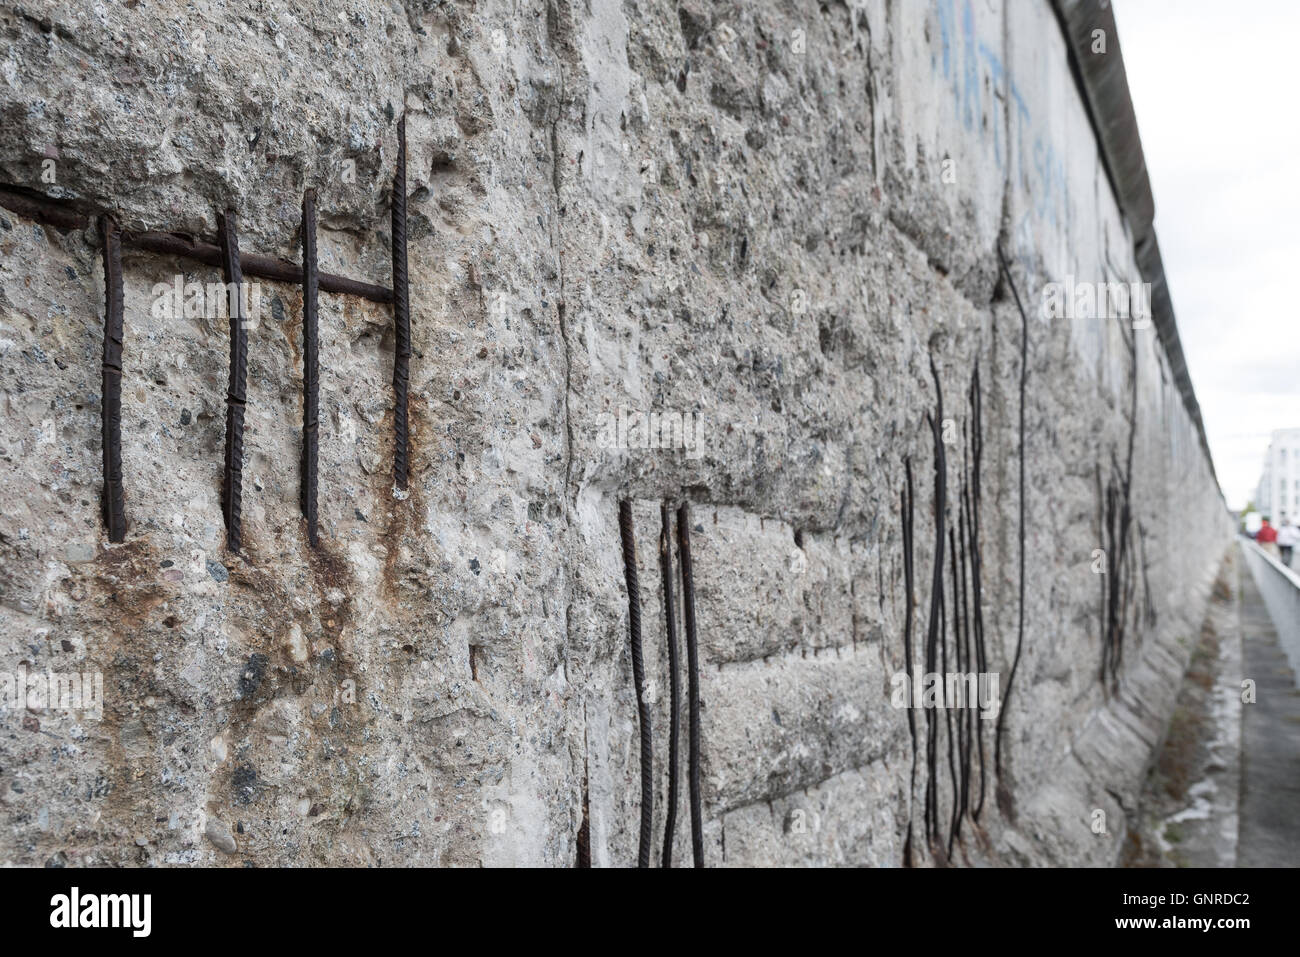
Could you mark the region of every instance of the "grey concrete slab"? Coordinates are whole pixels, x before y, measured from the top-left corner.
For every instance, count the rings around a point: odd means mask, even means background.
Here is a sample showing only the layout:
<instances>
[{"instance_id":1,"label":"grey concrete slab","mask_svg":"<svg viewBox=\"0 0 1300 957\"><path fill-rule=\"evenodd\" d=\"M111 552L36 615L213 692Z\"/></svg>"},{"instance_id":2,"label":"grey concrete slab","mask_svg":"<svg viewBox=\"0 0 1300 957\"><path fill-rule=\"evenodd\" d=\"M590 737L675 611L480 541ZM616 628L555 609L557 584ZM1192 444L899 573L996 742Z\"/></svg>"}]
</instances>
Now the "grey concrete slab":
<instances>
[{"instance_id":1,"label":"grey concrete slab","mask_svg":"<svg viewBox=\"0 0 1300 957\"><path fill-rule=\"evenodd\" d=\"M1243 705L1242 730L1243 747L1238 866L1251 867L1271 866L1290 867L1300 866L1300 691L1296 690L1295 677L1278 640L1277 631L1252 576L1243 573L1241 613L1243 632L1243 677L1255 681L1256 701Z\"/></svg>"}]
</instances>

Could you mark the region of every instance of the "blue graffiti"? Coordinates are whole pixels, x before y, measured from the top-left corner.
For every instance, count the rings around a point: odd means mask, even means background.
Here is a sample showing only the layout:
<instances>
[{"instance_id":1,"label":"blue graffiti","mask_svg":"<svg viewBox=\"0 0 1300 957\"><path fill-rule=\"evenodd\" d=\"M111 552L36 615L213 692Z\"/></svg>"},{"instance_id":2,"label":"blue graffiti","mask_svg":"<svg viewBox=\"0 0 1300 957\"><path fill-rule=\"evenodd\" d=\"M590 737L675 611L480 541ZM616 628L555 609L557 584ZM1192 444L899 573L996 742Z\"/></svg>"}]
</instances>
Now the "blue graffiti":
<instances>
[{"instance_id":1,"label":"blue graffiti","mask_svg":"<svg viewBox=\"0 0 1300 957\"><path fill-rule=\"evenodd\" d=\"M981 143L990 140L995 161L1000 171L1005 171L1009 162L1014 163L1012 174L1031 187L1034 213L1042 220L1058 228L1069 216L1068 182L1063 160L1051 141L1050 134L1036 129L1026 99L996 50L977 36L973 9L970 0L962 2L960 51L953 50L956 31L956 0L935 0L934 11L938 22L942 75L953 96L954 118L969 132L976 131ZM993 91L1006 99L1014 110L1011 124L1015 141L1003 144L1001 123L987 123L981 96L981 66L987 74ZM931 54L931 72L939 72L940 62ZM959 54L961 61L960 67L954 62Z\"/></svg>"},{"instance_id":2,"label":"blue graffiti","mask_svg":"<svg viewBox=\"0 0 1300 957\"><path fill-rule=\"evenodd\" d=\"M962 103L964 127L969 131L973 129L975 112L980 112L979 101L979 81L975 51L976 45L973 13L969 0L966 1L963 11L963 85L964 95Z\"/></svg>"},{"instance_id":3,"label":"blue graffiti","mask_svg":"<svg viewBox=\"0 0 1300 957\"><path fill-rule=\"evenodd\" d=\"M953 11L952 6L952 0L941 0L937 5L941 36L942 50L943 76L946 80L951 76L951 39Z\"/></svg>"}]
</instances>

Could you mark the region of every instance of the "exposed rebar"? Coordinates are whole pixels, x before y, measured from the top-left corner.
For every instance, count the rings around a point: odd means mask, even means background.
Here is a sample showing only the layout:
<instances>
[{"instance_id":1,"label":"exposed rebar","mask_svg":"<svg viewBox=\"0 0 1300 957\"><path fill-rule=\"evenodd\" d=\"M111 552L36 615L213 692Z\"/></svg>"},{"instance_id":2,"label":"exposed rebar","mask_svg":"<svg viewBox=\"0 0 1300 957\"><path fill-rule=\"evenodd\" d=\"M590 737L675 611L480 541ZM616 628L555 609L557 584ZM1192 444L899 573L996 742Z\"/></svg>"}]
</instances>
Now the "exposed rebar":
<instances>
[{"instance_id":1,"label":"exposed rebar","mask_svg":"<svg viewBox=\"0 0 1300 957\"><path fill-rule=\"evenodd\" d=\"M995 770L1000 780L1002 771L1002 738L1015 677L1023 648L1025 616L1026 554L1026 469L1025 450L1026 432L1025 401L1027 377L1028 327L1027 315L1006 258L999 244L997 250L1000 266L1013 296L1022 320L1019 393L1019 604L1016 648L1006 687L1001 700L995 733Z\"/></svg>"},{"instance_id":2,"label":"exposed rebar","mask_svg":"<svg viewBox=\"0 0 1300 957\"><path fill-rule=\"evenodd\" d=\"M653 756L650 712L644 694L644 668L642 652L641 613L633 519L631 501L623 500L619 506L620 527L629 610L629 637L640 733L641 793L640 828L638 851L638 867L649 868L651 853L653 808Z\"/></svg>"},{"instance_id":3,"label":"exposed rebar","mask_svg":"<svg viewBox=\"0 0 1300 957\"><path fill-rule=\"evenodd\" d=\"M661 528L659 540L669 675L669 774L662 862L663 868L671 867L672 849L675 829L678 793L680 700L679 659L676 623L676 603L674 599L674 574L672 562L672 511L665 501L661 506Z\"/></svg>"},{"instance_id":4,"label":"exposed rebar","mask_svg":"<svg viewBox=\"0 0 1300 957\"><path fill-rule=\"evenodd\" d=\"M106 215L99 219L105 290L105 309L102 366L101 424L103 463L103 481L102 510L109 541L115 543L123 542L125 537L124 493L121 444L121 385L123 366L124 322L123 287L119 229L114 219Z\"/></svg>"},{"instance_id":5,"label":"exposed rebar","mask_svg":"<svg viewBox=\"0 0 1300 957\"><path fill-rule=\"evenodd\" d=\"M909 698L907 714L911 743L912 762L909 777L908 800L908 826L904 849L904 864L909 867L913 865L913 834L912 811L917 752L917 734L915 716L916 701L909 700L914 691L913 678L914 580L913 550L914 494L913 477L910 459L905 457L904 462L906 481L902 492L900 509L901 513L905 589L904 664Z\"/></svg>"},{"instance_id":6,"label":"exposed rebar","mask_svg":"<svg viewBox=\"0 0 1300 957\"><path fill-rule=\"evenodd\" d=\"M679 507L677 515L677 528L683 590L683 611L686 636L688 678L688 772L693 860L696 867L704 867L700 767L700 699L698 650L693 569L690 546L690 525L689 504L684 502Z\"/></svg>"},{"instance_id":7,"label":"exposed rebar","mask_svg":"<svg viewBox=\"0 0 1300 957\"><path fill-rule=\"evenodd\" d=\"M982 606L982 576L981 523L983 435L982 430L982 391L977 360L973 371L970 389L970 476L967 498L968 518L967 522L970 562L974 647L976 668L981 676L988 673ZM980 770L979 792L972 815L973 820L978 821L984 804L986 789L986 762L982 718L975 720L975 730Z\"/></svg>"},{"instance_id":8,"label":"exposed rebar","mask_svg":"<svg viewBox=\"0 0 1300 957\"><path fill-rule=\"evenodd\" d=\"M393 382L394 396L394 483L398 490L405 491L408 487L409 462L408 457L408 392L411 343L407 249L406 140L406 125L404 115L398 122L398 153L392 193L392 260L395 343Z\"/></svg>"},{"instance_id":9,"label":"exposed rebar","mask_svg":"<svg viewBox=\"0 0 1300 957\"><path fill-rule=\"evenodd\" d=\"M89 225L87 217L64 202L18 187L0 186L0 206L8 209L26 218L65 230L84 229Z\"/></svg>"},{"instance_id":10,"label":"exposed rebar","mask_svg":"<svg viewBox=\"0 0 1300 957\"><path fill-rule=\"evenodd\" d=\"M245 328L243 281L237 235L237 216L233 209L218 217L223 261L223 273L229 296L229 332L230 346L225 447L225 465L222 498L228 549L237 553L241 547L242 474L244 417L246 402L247 356L247 332Z\"/></svg>"},{"instance_id":11,"label":"exposed rebar","mask_svg":"<svg viewBox=\"0 0 1300 957\"><path fill-rule=\"evenodd\" d=\"M944 566L946 539L945 523L947 508L947 472L946 455L942 435L943 409L942 389L933 355L930 356L930 365L936 392L936 408L934 414L928 416L934 447L934 486L933 510L935 525L934 562L932 572L930 612L927 626L925 675L935 675L944 628ZM937 730L932 708L926 708L927 740L927 790L926 799L927 841L931 846L939 838L937 753Z\"/></svg>"},{"instance_id":12,"label":"exposed rebar","mask_svg":"<svg viewBox=\"0 0 1300 957\"><path fill-rule=\"evenodd\" d=\"M224 257L219 244L215 245L185 233L124 231L121 238L125 246L152 253L190 259L210 265L220 267L224 265ZM300 264L265 255L241 251L241 271L245 275L296 285L303 284L303 273ZM329 273L320 272L318 276L319 291L330 293L352 295L379 303L389 303L393 301L392 289Z\"/></svg>"},{"instance_id":13,"label":"exposed rebar","mask_svg":"<svg viewBox=\"0 0 1300 957\"><path fill-rule=\"evenodd\" d=\"M217 267L224 266L220 246L183 232L121 230L118 237L123 246L157 254L190 259ZM88 221L84 214L62 201L20 188L0 185L0 206L33 220L64 230L86 228ZM297 285L303 282L302 268L297 264L275 257L243 251L241 255L241 270L246 275ZM392 303L394 294L390 288L329 273L319 273L319 289L324 292L353 295L380 303Z\"/></svg>"},{"instance_id":14,"label":"exposed rebar","mask_svg":"<svg viewBox=\"0 0 1300 957\"><path fill-rule=\"evenodd\" d=\"M958 673L964 676L968 674L976 675L973 696L969 683L965 686L968 698L959 716L960 727L961 805L957 829L960 838L961 819L971 811L971 782L974 744L973 738L978 729L978 716L973 709L978 709L980 683L984 674L973 664L972 629L968 571L970 567L969 532L965 501L969 495L966 487L961 489L957 526L958 567L960 574L959 583L953 583L960 590L960 605L954 595L954 605L959 615L958 653L959 657Z\"/></svg>"},{"instance_id":15,"label":"exposed rebar","mask_svg":"<svg viewBox=\"0 0 1300 957\"><path fill-rule=\"evenodd\" d=\"M952 857L953 838L962 836L962 818L966 815L967 799L970 795L970 749L967 745L967 729L970 723L970 701L960 700L970 693L970 685L966 683L966 675L970 670L970 655L966 653L966 522L958 508L956 521L948 524L948 548L949 562L952 567L953 601L953 654L957 659L958 700L949 702L949 707L956 707L957 713L954 717L957 727L957 773L953 789L953 825L948 837L949 857ZM949 762L952 757L952 749L949 749Z\"/></svg>"},{"instance_id":16,"label":"exposed rebar","mask_svg":"<svg viewBox=\"0 0 1300 957\"><path fill-rule=\"evenodd\" d=\"M956 690L948 679L949 671L948 650L948 632L946 626L941 636L942 650L941 674L944 678L942 695L947 736L947 756L952 792L947 849L947 859L951 861L956 835L959 830L961 809L959 773L961 745L960 714L956 718L957 733L956 742L956 759L954 755L954 719L953 710L956 702L949 699L949 690ZM959 631L960 625L958 613L957 554L956 539L953 523L947 524L949 565L951 581L952 629L956 673L960 675L962 671L959 649ZM945 606L945 625L948 614Z\"/></svg>"},{"instance_id":17,"label":"exposed rebar","mask_svg":"<svg viewBox=\"0 0 1300 957\"><path fill-rule=\"evenodd\" d=\"M318 271L316 237L316 190L310 189L304 193L302 212L303 295L303 425L300 498L301 510L306 521L309 542L314 548L318 543L318 471L319 365L318 330Z\"/></svg>"},{"instance_id":18,"label":"exposed rebar","mask_svg":"<svg viewBox=\"0 0 1300 957\"><path fill-rule=\"evenodd\" d=\"M1112 451L1111 477L1107 490L1107 541L1105 545L1107 564L1107 619L1102 651L1101 681L1111 692L1118 690L1125 639L1136 586L1132 541L1135 523L1132 505L1132 484L1137 415L1137 360L1135 340L1130 336L1126 342L1130 355L1129 387L1130 391L1129 430L1125 465L1121 468ZM1134 627L1141 627L1141 617L1135 617Z\"/></svg>"}]
</instances>

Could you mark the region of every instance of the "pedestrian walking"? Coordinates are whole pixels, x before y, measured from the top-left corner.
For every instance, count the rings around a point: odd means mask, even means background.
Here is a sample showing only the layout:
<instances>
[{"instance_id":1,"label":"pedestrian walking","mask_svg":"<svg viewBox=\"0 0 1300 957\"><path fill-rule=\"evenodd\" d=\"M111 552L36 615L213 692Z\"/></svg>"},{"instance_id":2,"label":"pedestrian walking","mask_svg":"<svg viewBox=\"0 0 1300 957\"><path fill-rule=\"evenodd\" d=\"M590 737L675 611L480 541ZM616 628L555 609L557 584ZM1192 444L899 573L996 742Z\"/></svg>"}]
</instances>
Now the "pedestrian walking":
<instances>
[{"instance_id":1,"label":"pedestrian walking","mask_svg":"<svg viewBox=\"0 0 1300 957\"><path fill-rule=\"evenodd\" d=\"M1296 525L1294 520L1283 515L1277 530L1277 544L1279 548L1283 565L1290 569L1295 546L1300 545L1300 529Z\"/></svg>"},{"instance_id":2,"label":"pedestrian walking","mask_svg":"<svg viewBox=\"0 0 1300 957\"><path fill-rule=\"evenodd\" d=\"M1279 558L1279 549L1277 543L1278 533L1276 528L1271 525L1270 517L1264 516L1261 525L1255 536L1256 542L1269 554L1275 558Z\"/></svg>"}]
</instances>

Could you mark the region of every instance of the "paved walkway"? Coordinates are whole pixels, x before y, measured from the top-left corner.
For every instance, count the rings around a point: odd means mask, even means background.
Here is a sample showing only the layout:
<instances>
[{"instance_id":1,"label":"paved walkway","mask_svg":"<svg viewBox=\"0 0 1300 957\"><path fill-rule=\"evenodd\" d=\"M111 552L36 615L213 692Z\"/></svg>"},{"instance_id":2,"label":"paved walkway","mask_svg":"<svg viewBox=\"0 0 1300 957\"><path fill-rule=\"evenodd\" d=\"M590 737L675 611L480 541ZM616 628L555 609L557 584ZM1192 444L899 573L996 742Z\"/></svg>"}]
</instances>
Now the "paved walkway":
<instances>
[{"instance_id":1,"label":"paved walkway","mask_svg":"<svg viewBox=\"0 0 1300 957\"><path fill-rule=\"evenodd\" d=\"M1300 691L1257 587L1248 569L1243 566L1240 573L1243 677L1256 681L1256 702L1242 706L1242 770L1237 863L1239 867L1300 866Z\"/></svg>"}]
</instances>

